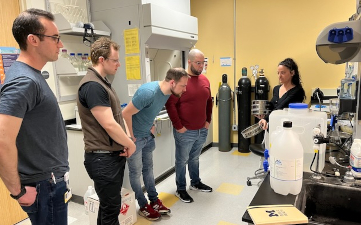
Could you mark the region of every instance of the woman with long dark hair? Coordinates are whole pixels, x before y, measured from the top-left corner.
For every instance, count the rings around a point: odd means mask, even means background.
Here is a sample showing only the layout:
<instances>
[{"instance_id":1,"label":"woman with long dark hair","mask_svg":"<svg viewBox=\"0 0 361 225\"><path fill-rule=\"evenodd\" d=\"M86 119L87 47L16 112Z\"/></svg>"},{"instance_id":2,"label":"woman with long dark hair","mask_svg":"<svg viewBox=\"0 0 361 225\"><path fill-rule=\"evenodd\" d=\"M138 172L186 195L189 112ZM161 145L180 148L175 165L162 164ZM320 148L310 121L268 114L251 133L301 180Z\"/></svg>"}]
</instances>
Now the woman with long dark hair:
<instances>
[{"instance_id":1,"label":"woman with long dark hair","mask_svg":"<svg viewBox=\"0 0 361 225\"><path fill-rule=\"evenodd\" d=\"M281 61L278 65L278 74L280 85L275 86L273 90L273 97L270 102L272 110L276 110L286 108L288 107L289 103L302 103L305 98L305 92L303 88L299 72L298 67L294 60L290 58L286 58L285 60ZM267 129L267 121L263 118L258 122L262 125L263 129Z\"/></svg>"}]
</instances>

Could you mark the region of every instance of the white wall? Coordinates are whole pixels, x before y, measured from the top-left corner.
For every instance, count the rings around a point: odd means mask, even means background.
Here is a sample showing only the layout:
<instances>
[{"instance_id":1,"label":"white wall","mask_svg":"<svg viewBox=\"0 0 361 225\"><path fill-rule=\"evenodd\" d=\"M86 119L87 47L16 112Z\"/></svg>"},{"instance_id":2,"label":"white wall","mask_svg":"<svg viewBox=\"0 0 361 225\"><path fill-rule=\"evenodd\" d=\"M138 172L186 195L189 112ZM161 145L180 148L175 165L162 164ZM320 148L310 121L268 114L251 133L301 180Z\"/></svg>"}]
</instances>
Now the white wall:
<instances>
[{"instance_id":1,"label":"white wall","mask_svg":"<svg viewBox=\"0 0 361 225\"><path fill-rule=\"evenodd\" d=\"M185 14L190 15L190 0L142 0L142 4L145 4L150 3L154 4L167 8L180 12L184 13Z\"/></svg>"},{"instance_id":2,"label":"white wall","mask_svg":"<svg viewBox=\"0 0 361 225\"><path fill-rule=\"evenodd\" d=\"M22 4L25 3L26 9L32 8L36 8L45 10L45 0L20 0Z\"/></svg>"}]
</instances>

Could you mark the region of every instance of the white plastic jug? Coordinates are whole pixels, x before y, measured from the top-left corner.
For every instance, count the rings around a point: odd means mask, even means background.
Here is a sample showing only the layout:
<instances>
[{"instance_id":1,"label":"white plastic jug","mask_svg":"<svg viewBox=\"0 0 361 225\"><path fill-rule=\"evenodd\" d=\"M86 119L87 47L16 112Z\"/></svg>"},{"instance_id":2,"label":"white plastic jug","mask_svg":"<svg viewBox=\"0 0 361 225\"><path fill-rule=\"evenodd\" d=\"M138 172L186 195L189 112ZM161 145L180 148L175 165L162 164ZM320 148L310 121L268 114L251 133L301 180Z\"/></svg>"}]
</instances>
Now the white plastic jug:
<instances>
[{"instance_id":1,"label":"white plastic jug","mask_svg":"<svg viewBox=\"0 0 361 225\"><path fill-rule=\"evenodd\" d=\"M351 147L350 162L351 167L352 165L352 169L351 171L354 177L357 178L361 178L361 139L354 139L354 141Z\"/></svg>"},{"instance_id":2,"label":"white plastic jug","mask_svg":"<svg viewBox=\"0 0 361 225\"><path fill-rule=\"evenodd\" d=\"M88 214L89 210L88 203L88 197L96 193L95 192L95 191L93 187L92 186L88 186L88 188L86 192L85 193L83 198L84 198L85 214Z\"/></svg>"},{"instance_id":3,"label":"white plastic jug","mask_svg":"<svg viewBox=\"0 0 361 225\"><path fill-rule=\"evenodd\" d=\"M273 146L272 139L275 130L282 128L283 121L292 121L292 130L297 133L302 144L304 152L304 171L310 172L310 167L314 155L313 140L313 129L319 125L320 125L321 132L325 135L327 134L327 116L326 112L314 111L309 110L307 104L301 103L291 103L288 108L281 110L276 110L271 113L269 119L269 125L270 141ZM324 167L325 163L326 144L321 144L319 152L319 164L318 171L321 172ZM316 161L315 161L312 168L316 171ZM272 146L270 150L272 152Z\"/></svg>"},{"instance_id":4,"label":"white plastic jug","mask_svg":"<svg viewBox=\"0 0 361 225\"><path fill-rule=\"evenodd\" d=\"M298 136L292 129L292 121L284 121L282 130L273 141L271 149L269 162L270 166L270 184L272 189L277 193L282 195L286 195L291 194L296 195L300 193L302 187L303 169L303 148Z\"/></svg>"}]
</instances>

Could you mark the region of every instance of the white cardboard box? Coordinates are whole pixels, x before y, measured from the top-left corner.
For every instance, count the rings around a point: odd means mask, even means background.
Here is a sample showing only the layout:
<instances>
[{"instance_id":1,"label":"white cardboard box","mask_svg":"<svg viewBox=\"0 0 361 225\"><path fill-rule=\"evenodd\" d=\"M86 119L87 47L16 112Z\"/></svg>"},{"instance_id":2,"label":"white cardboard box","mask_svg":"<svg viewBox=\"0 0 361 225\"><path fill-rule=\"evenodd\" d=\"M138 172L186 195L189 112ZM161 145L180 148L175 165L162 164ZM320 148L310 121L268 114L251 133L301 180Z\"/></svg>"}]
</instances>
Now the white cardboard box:
<instances>
[{"instance_id":1,"label":"white cardboard box","mask_svg":"<svg viewBox=\"0 0 361 225\"><path fill-rule=\"evenodd\" d=\"M119 221L120 225L131 225L137 222L137 218L135 200L135 194L133 191L123 188L122 187L121 196L122 194L121 204L121 208L119 216ZM98 194L95 194L88 197L89 215L89 217L90 225L96 225L97 223L97 219L99 207L99 199L97 195Z\"/></svg>"}]
</instances>

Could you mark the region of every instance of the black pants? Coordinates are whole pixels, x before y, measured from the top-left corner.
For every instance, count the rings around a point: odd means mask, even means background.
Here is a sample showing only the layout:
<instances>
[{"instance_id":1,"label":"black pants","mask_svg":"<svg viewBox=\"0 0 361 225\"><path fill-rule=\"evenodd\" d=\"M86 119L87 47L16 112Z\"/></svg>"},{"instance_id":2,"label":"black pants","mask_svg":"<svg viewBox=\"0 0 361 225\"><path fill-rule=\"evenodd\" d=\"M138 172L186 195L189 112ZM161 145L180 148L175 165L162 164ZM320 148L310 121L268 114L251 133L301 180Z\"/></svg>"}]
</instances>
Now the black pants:
<instances>
[{"instance_id":1,"label":"black pants","mask_svg":"<svg viewBox=\"0 0 361 225\"><path fill-rule=\"evenodd\" d=\"M88 174L94 182L94 186L100 202L97 223L97 225L119 225L118 217L120 212L121 204L121 196L120 194L122 186L125 166L126 161L125 157L119 156L119 151L114 153L85 153L85 159L84 164Z\"/></svg>"}]
</instances>

